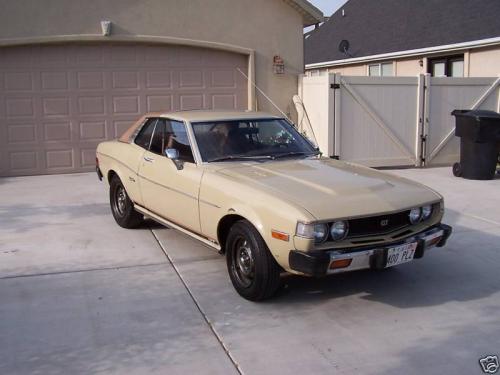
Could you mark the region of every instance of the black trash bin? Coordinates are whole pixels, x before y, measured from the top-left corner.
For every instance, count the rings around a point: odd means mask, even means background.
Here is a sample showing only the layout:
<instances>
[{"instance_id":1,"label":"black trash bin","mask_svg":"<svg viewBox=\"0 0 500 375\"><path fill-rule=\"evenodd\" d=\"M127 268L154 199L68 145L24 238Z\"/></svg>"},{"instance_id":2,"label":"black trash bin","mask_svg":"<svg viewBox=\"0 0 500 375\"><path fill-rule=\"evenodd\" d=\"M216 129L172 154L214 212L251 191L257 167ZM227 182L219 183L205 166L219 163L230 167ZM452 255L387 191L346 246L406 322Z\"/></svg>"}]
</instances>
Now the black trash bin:
<instances>
[{"instance_id":1,"label":"black trash bin","mask_svg":"<svg viewBox=\"0 0 500 375\"><path fill-rule=\"evenodd\" d=\"M494 179L495 172L500 150L500 114L494 111L482 110L455 110L451 113L456 119L455 135L460 137L460 163L455 163L453 167L453 174L458 177L462 177L467 179L484 180Z\"/></svg>"}]
</instances>

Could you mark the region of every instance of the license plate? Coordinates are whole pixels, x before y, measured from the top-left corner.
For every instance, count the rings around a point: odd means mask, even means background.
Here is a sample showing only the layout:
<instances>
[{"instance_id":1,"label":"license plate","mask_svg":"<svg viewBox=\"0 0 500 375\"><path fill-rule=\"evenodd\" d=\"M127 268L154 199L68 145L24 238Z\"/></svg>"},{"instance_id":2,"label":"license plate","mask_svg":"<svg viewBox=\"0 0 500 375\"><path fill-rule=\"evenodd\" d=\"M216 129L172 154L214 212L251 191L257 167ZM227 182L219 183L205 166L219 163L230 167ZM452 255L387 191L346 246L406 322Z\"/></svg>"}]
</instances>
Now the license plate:
<instances>
[{"instance_id":1,"label":"license plate","mask_svg":"<svg viewBox=\"0 0 500 375\"><path fill-rule=\"evenodd\" d=\"M402 245L396 247L388 248L386 268L394 266L411 261L414 257L415 251L418 243L409 243Z\"/></svg>"}]
</instances>

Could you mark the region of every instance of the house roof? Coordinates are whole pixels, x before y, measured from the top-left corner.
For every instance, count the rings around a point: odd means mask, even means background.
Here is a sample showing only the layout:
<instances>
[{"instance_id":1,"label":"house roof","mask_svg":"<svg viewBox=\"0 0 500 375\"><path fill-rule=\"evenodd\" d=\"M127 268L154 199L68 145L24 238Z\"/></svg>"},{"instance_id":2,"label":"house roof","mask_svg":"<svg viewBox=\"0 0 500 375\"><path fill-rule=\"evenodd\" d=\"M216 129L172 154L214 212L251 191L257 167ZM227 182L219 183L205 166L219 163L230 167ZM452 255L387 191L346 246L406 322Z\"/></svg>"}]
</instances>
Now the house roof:
<instances>
[{"instance_id":1,"label":"house roof","mask_svg":"<svg viewBox=\"0 0 500 375\"><path fill-rule=\"evenodd\" d=\"M435 0L350 0L334 14L328 21L312 33L305 40L305 65L327 62L334 64L336 61L344 63L357 62L374 55L388 55L399 51L422 50L431 47L452 45L469 42L500 37L500 0L449 0L445 1ZM349 56L339 51L339 43L344 39L349 41ZM434 53L439 49L433 48Z\"/></svg>"},{"instance_id":2,"label":"house roof","mask_svg":"<svg viewBox=\"0 0 500 375\"><path fill-rule=\"evenodd\" d=\"M312 5L309 1L305 0L283 0L295 9L301 14L302 14L304 26L308 26L316 24L323 22L324 18L323 13L319 9Z\"/></svg>"}]
</instances>

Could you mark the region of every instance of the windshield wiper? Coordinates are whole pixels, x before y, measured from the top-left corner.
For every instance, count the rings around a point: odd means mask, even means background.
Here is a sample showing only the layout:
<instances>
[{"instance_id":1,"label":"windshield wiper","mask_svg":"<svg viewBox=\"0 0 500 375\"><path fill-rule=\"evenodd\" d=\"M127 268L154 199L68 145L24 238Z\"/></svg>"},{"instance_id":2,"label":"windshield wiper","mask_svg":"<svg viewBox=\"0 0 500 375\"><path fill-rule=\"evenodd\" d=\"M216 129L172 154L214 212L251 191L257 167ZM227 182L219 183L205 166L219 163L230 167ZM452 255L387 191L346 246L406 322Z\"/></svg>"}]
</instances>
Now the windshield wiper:
<instances>
[{"instance_id":1,"label":"windshield wiper","mask_svg":"<svg viewBox=\"0 0 500 375\"><path fill-rule=\"evenodd\" d=\"M291 151L293 152L280 153L280 154L273 155L273 158L276 159L292 156L315 156L320 154L320 152L319 151L310 153L310 152L297 151L295 152Z\"/></svg>"},{"instance_id":2,"label":"windshield wiper","mask_svg":"<svg viewBox=\"0 0 500 375\"><path fill-rule=\"evenodd\" d=\"M216 162L234 160L250 160L269 159L274 159L274 157L270 155L257 155L253 156L237 155L227 155L229 156L225 156L208 160L208 162Z\"/></svg>"}]
</instances>

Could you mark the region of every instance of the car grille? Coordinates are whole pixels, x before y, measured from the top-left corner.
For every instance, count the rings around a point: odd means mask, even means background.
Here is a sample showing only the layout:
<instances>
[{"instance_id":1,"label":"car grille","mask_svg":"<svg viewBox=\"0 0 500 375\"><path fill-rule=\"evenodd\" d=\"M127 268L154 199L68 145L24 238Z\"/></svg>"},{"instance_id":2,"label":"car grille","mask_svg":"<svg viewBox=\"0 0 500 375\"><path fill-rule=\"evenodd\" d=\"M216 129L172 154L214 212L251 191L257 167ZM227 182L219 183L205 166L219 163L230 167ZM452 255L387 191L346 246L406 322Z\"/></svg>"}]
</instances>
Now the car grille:
<instances>
[{"instance_id":1,"label":"car grille","mask_svg":"<svg viewBox=\"0 0 500 375\"><path fill-rule=\"evenodd\" d=\"M349 220L349 231L348 238L352 238L385 234L410 226L409 217L408 217L410 210L406 210L398 213L369 217L355 219Z\"/></svg>"}]
</instances>

